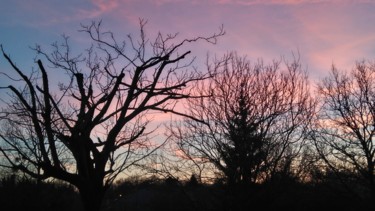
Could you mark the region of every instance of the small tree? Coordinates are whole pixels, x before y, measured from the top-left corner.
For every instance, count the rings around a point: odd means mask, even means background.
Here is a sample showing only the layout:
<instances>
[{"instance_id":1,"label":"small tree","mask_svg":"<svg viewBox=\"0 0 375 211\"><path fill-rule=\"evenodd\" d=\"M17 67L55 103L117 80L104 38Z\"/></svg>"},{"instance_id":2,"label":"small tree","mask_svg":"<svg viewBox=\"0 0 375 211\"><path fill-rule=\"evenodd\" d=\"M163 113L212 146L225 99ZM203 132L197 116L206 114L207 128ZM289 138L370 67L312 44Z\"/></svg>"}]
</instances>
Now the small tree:
<instances>
[{"instance_id":1,"label":"small tree","mask_svg":"<svg viewBox=\"0 0 375 211\"><path fill-rule=\"evenodd\" d=\"M326 163L330 170L334 172L339 179L347 185L349 180L358 179L365 182L364 186L369 188L375 197L375 145L374 147L375 124L375 63L358 62L353 70L349 73L339 72L333 65L331 75L323 80L318 87L318 93L321 99L321 108L311 137L321 158Z\"/></svg>"},{"instance_id":2,"label":"small tree","mask_svg":"<svg viewBox=\"0 0 375 211\"><path fill-rule=\"evenodd\" d=\"M277 172L289 171L294 160L303 144L307 127L311 118L314 113L315 103L310 96L307 78L298 60L285 64L286 70L281 70L281 63L276 61L269 65L265 65L260 61L252 65L245 57L239 57L233 52L207 66L213 77L201 83L196 92L208 97L201 99L190 99L187 106L191 116L202 121L187 119L171 127L171 132L177 141L179 150L184 154L183 158L191 159L195 165L209 163L215 166L219 173L223 174L227 182L231 184L236 184L240 183L251 184L269 179Z\"/></svg>"},{"instance_id":3,"label":"small tree","mask_svg":"<svg viewBox=\"0 0 375 211\"><path fill-rule=\"evenodd\" d=\"M250 100L247 92L245 83L241 81L237 88L238 90L238 96L234 97L238 100L229 105L228 111L226 115L227 120L226 131L224 131L224 137L231 142L227 145L223 145L221 151L223 162L227 165L224 171L230 184L237 184L242 183L246 184L255 183L260 171L260 166L266 157L264 150L267 142L262 139L262 135L258 131L259 122L255 122L251 115L252 109Z\"/></svg>"},{"instance_id":4,"label":"small tree","mask_svg":"<svg viewBox=\"0 0 375 211\"><path fill-rule=\"evenodd\" d=\"M90 211L99 210L105 191L112 183L117 175L138 162L153 152L146 128L149 122L147 115L150 111L159 112L168 112L179 115L189 116L174 109L178 100L199 97L188 91L193 83L209 77L195 69L189 69L192 59L183 64L184 59L192 52L180 50L188 43L203 40L214 44L217 38L225 33L221 28L218 34L207 37L198 37L173 43L178 34L165 36L159 33L154 41L150 41L145 34L144 27L147 22L140 20L140 37L136 41L130 34L125 41L117 41L112 32L102 32L101 22L82 27L82 32L86 33L93 42L91 47L78 56L73 56L66 36L62 44L53 43L53 53L46 53L40 46L36 46L35 50L41 59L37 60L38 69L28 74L17 66L1 47L2 53L18 77L13 77L9 71L2 74L15 83L1 88L9 91L9 99L1 111L0 119L2 126L0 133L1 141L0 151L6 160L0 165L22 171L35 178L44 179L52 177L65 181L76 186L80 193L85 209ZM47 62L49 67L65 71L66 81L62 80L58 86L59 90L55 90L44 62ZM13 84L22 84L19 89Z\"/></svg>"}]
</instances>

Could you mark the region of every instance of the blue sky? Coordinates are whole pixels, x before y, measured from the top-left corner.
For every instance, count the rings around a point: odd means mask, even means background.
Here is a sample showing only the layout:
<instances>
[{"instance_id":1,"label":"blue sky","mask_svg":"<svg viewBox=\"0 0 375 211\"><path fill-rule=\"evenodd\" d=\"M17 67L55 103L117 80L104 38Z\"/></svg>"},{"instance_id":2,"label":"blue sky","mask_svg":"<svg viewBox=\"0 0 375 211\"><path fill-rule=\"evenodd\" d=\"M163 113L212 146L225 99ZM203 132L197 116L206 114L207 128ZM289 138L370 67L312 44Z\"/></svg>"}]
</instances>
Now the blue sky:
<instances>
[{"instance_id":1,"label":"blue sky","mask_svg":"<svg viewBox=\"0 0 375 211\"><path fill-rule=\"evenodd\" d=\"M71 37L71 41L77 51L82 50L87 43L86 35L78 32L81 23L86 24L92 21L102 20L105 28L113 31L119 36L137 33L139 17L148 20L147 33L151 36L159 31L166 33L172 33L179 32L181 37L190 37L198 35L208 35L215 32L222 23L227 33L221 38L216 46L204 45L191 46L193 54L203 59L207 52L220 56L229 51L236 51L241 55L245 55L252 60L263 58L266 62L282 57L291 58L291 52L299 52L302 64L306 67L311 77L316 79L325 76L333 63L340 69L349 70L354 66L355 61L364 59L375 60L375 1L367 0L333 0L329 1L319 0L181 0L67 0L63 1L55 0L3 0L0 9L0 43L21 68L28 69L33 65L34 53L28 48L38 43L48 49L49 45L53 42L61 39L60 35L65 34ZM0 72L8 72L9 68L4 59L0 57ZM5 78L0 76L0 83L7 83ZM202 65L198 59L198 66Z\"/></svg>"}]
</instances>

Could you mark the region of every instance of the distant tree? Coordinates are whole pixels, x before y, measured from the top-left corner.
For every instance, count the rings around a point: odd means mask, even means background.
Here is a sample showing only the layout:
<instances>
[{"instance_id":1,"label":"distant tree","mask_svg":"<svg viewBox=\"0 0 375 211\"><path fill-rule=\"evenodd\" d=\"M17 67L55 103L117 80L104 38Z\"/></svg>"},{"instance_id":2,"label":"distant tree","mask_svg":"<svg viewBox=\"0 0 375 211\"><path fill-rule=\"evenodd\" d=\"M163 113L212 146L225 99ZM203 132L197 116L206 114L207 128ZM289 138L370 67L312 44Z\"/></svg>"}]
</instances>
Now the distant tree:
<instances>
[{"instance_id":1,"label":"distant tree","mask_svg":"<svg viewBox=\"0 0 375 211\"><path fill-rule=\"evenodd\" d=\"M151 112L167 112L188 117L189 115L175 109L176 103L182 99L199 97L199 93L189 92L194 83L210 76L190 67L193 59L183 62L191 52L182 50L189 43L201 40L216 44L216 39L224 33L223 29L211 36L182 40L176 43L177 34L169 35L158 34L155 40L149 40L144 30L146 21L140 20L140 36L136 39L130 35L124 41L118 41L112 33L101 29L101 22L81 27L92 41L92 45L78 56L74 56L66 36L63 43L53 43L53 53L48 53L39 46L34 48L40 59L36 60L38 68L29 72L20 69L1 46L2 53L14 71L7 70L1 75L11 81L9 86L2 85L1 89L8 91L8 97L0 113L1 128L0 133L0 151L5 159L0 165L22 171L35 178L44 179L52 177L65 181L77 187L80 193L85 210L95 211L100 209L104 193L118 175L153 152L152 144L148 138L149 130L145 130L150 120L146 116ZM59 82L57 91L50 77L54 73L64 77ZM55 69L61 72L53 72L47 69Z\"/></svg>"},{"instance_id":2,"label":"distant tree","mask_svg":"<svg viewBox=\"0 0 375 211\"><path fill-rule=\"evenodd\" d=\"M191 176L187 184L191 186L197 186L199 183L195 175L194 174L192 175Z\"/></svg>"},{"instance_id":3,"label":"distant tree","mask_svg":"<svg viewBox=\"0 0 375 211\"><path fill-rule=\"evenodd\" d=\"M281 62L274 61L271 65L264 65L262 61L252 64L245 57L241 57L234 53L230 53L208 65L208 70L213 76L200 84L196 91L200 95L208 97L199 99L189 99L187 106L190 115L202 121L187 118L171 127L171 134L176 140L182 158L189 159L195 164L204 164L209 163L215 166L219 173L223 175L228 184L251 184L270 179L277 173L289 171L302 146L308 124L314 112L315 104L314 100L310 97L307 77L298 60L286 64L283 71Z\"/></svg>"},{"instance_id":4,"label":"distant tree","mask_svg":"<svg viewBox=\"0 0 375 211\"><path fill-rule=\"evenodd\" d=\"M375 197L375 142L374 138L375 132L375 63L362 62L358 62L350 73L340 72L333 65L331 74L320 83L318 87L318 93L321 100L321 108L318 116L311 136L316 147L317 151L330 170L334 172L342 182L347 183L349 178L352 182L353 179L365 181L365 187L369 187Z\"/></svg>"}]
</instances>

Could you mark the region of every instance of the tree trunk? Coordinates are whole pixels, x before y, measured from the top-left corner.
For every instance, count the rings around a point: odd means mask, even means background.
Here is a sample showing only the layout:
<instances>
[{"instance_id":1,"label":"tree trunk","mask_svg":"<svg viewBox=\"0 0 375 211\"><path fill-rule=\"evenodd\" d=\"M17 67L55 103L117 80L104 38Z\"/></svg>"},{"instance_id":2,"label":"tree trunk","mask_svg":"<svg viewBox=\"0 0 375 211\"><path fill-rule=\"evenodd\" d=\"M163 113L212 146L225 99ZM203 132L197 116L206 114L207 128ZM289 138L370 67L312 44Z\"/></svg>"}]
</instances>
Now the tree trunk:
<instances>
[{"instance_id":1,"label":"tree trunk","mask_svg":"<svg viewBox=\"0 0 375 211\"><path fill-rule=\"evenodd\" d=\"M80 187L79 190L81 198L83 205L85 211L100 211L101 209L102 202L104 197L104 188L102 187L91 187L83 186L85 187Z\"/></svg>"}]
</instances>

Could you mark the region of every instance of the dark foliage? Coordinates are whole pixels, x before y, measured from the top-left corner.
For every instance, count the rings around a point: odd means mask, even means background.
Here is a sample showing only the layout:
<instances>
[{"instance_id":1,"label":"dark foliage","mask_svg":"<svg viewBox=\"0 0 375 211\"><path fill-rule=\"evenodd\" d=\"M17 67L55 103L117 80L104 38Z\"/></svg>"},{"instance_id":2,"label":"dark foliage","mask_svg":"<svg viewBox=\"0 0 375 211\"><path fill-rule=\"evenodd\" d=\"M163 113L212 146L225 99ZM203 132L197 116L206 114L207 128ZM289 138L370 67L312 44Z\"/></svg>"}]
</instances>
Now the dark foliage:
<instances>
[{"instance_id":1,"label":"dark foliage","mask_svg":"<svg viewBox=\"0 0 375 211\"><path fill-rule=\"evenodd\" d=\"M50 211L52 210L57 211L71 210L69 211L78 211L82 210L82 207L78 193L74 190L72 186L55 182L42 182L25 178L18 178L14 175L8 176L1 179L0 186L0 209L3 210L22 211L27 210Z\"/></svg>"},{"instance_id":2,"label":"dark foliage","mask_svg":"<svg viewBox=\"0 0 375 211\"><path fill-rule=\"evenodd\" d=\"M269 182L262 185L255 185L249 186L239 185L235 187L218 184L207 185L194 183L192 180L185 183L171 178L163 180L154 178L146 180L127 180L116 183L107 193L103 205L103 211L138 210L146 211L150 210L154 211L161 210L165 211L172 210L188 211L193 210L209 211L250 210L258 209L267 210L371 210L371 201L364 197L354 195L331 180L318 183L299 183L292 179ZM1 210L56 210L61 211L68 210L81 211L82 207L78 193L70 186L53 182L47 182L38 183L34 180L28 179L18 179L13 176L1 178L0 193Z\"/></svg>"}]
</instances>

